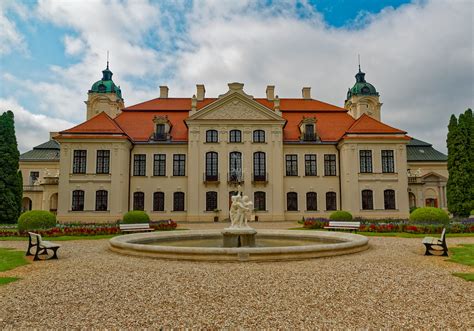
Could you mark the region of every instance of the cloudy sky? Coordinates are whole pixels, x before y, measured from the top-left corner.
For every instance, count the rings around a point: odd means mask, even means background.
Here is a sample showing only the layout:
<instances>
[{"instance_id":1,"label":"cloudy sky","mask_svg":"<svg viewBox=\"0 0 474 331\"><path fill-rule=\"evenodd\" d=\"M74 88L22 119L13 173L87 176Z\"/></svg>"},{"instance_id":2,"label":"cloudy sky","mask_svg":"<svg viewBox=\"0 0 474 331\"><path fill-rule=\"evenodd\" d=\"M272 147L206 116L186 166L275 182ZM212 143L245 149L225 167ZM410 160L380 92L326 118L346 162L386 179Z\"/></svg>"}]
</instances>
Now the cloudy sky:
<instances>
[{"instance_id":1,"label":"cloudy sky","mask_svg":"<svg viewBox=\"0 0 474 331\"><path fill-rule=\"evenodd\" d=\"M169 85L170 97L193 96L196 84L205 83L207 96L214 96L226 92L228 82L237 81L245 83L246 92L255 96L264 96L266 84L276 85L276 93L281 97L300 97L302 86L312 86L312 97L342 107L348 87L352 87L357 67L357 55L361 54L361 64L367 80L375 85L381 96L383 122L405 130L411 135L434 144L440 151L446 151L445 142L449 116L473 107L474 83L473 18L474 6L472 1L454 0L409 1L395 0L246 1L242 0L168 1L18 0L0 0L0 111L14 110L19 147L22 152L48 139L48 132L62 130L85 120L87 91L101 75L106 63L106 52L110 50L110 64L114 80L121 88L127 106L159 96L158 85Z\"/></svg>"}]
</instances>

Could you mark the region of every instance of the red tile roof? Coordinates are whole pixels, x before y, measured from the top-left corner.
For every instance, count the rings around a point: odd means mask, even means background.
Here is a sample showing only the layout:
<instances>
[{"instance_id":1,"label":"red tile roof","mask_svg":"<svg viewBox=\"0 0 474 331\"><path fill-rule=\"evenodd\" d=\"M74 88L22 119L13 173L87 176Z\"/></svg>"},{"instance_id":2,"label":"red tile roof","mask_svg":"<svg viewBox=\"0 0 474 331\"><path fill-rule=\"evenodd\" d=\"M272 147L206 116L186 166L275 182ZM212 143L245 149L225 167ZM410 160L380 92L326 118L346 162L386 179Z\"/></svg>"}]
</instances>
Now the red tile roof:
<instances>
[{"instance_id":1,"label":"red tile roof","mask_svg":"<svg viewBox=\"0 0 474 331\"><path fill-rule=\"evenodd\" d=\"M403 134L407 132L389 126L365 114L358 118L347 131L347 133L394 133Z\"/></svg>"},{"instance_id":2,"label":"red tile roof","mask_svg":"<svg viewBox=\"0 0 474 331\"><path fill-rule=\"evenodd\" d=\"M124 132L116 122L104 112L102 112L97 115L86 121L70 129L61 132L61 134L68 133L97 133L120 134L124 134Z\"/></svg>"},{"instance_id":3,"label":"red tile roof","mask_svg":"<svg viewBox=\"0 0 474 331\"><path fill-rule=\"evenodd\" d=\"M126 111L190 111L191 107L191 98L156 98L151 100L128 107L127 107L122 110ZM197 108L200 109L216 100L216 98L207 98L202 101L198 101Z\"/></svg>"}]
</instances>

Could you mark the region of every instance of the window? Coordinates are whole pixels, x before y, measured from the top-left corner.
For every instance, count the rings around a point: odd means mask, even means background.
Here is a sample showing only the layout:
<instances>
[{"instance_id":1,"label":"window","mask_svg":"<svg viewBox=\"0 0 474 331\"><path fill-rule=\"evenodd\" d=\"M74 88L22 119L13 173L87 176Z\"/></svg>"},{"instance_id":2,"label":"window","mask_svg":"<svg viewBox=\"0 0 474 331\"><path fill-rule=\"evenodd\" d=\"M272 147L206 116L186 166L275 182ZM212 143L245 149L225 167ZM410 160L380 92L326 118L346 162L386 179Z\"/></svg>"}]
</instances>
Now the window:
<instances>
[{"instance_id":1,"label":"window","mask_svg":"<svg viewBox=\"0 0 474 331\"><path fill-rule=\"evenodd\" d=\"M362 209L365 210L373 210L373 191L371 190L362 190Z\"/></svg>"},{"instance_id":2,"label":"window","mask_svg":"<svg viewBox=\"0 0 474 331\"><path fill-rule=\"evenodd\" d=\"M185 176L185 154L174 154L173 157L173 176Z\"/></svg>"},{"instance_id":3,"label":"window","mask_svg":"<svg viewBox=\"0 0 474 331\"><path fill-rule=\"evenodd\" d=\"M328 211L337 209L336 194L335 192L327 192L326 195L326 210Z\"/></svg>"},{"instance_id":4,"label":"window","mask_svg":"<svg viewBox=\"0 0 474 331\"><path fill-rule=\"evenodd\" d=\"M98 150L97 153L96 174L107 174L109 173L110 159L110 151L108 150Z\"/></svg>"},{"instance_id":5,"label":"window","mask_svg":"<svg viewBox=\"0 0 474 331\"><path fill-rule=\"evenodd\" d=\"M207 152L206 155L206 180L209 181L217 181L218 179L218 153L216 152Z\"/></svg>"},{"instance_id":6,"label":"window","mask_svg":"<svg viewBox=\"0 0 474 331\"><path fill-rule=\"evenodd\" d=\"M229 142L234 143L240 143L241 141L241 131L239 130L231 130L229 136Z\"/></svg>"},{"instance_id":7,"label":"window","mask_svg":"<svg viewBox=\"0 0 474 331\"><path fill-rule=\"evenodd\" d=\"M263 130L257 130L253 131L253 142L256 143L264 143L265 141L265 131Z\"/></svg>"},{"instance_id":8,"label":"window","mask_svg":"<svg viewBox=\"0 0 474 331\"><path fill-rule=\"evenodd\" d=\"M305 157L305 176L317 176L317 156L314 154L306 154Z\"/></svg>"},{"instance_id":9,"label":"window","mask_svg":"<svg viewBox=\"0 0 474 331\"><path fill-rule=\"evenodd\" d=\"M258 191L254 193L254 209L257 211L265 211L266 209L266 193L261 191Z\"/></svg>"},{"instance_id":10,"label":"window","mask_svg":"<svg viewBox=\"0 0 474 331\"><path fill-rule=\"evenodd\" d=\"M146 174L146 155L144 154L135 154L134 157L134 171L133 175L136 176L145 176Z\"/></svg>"},{"instance_id":11,"label":"window","mask_svg":"<svg viewBox=\"0 0 474 331\"><path fill-rule=\"evenodd\" d=\"M386 190L384 190L384 208L388 210L392 210L396 209L395 202L395 191L390 189Z\"/></svg>"},{"instance_id":12,"label":"window","mask_svg":"<svg viewBox=\"0 0 474 331\"><path fill-rule=\"evenodd\" d=\"M218 141L218 131L216 130L207 130L206 133L206 142L209 143L217 143Z\"/></svg>"},{"instance_id":13,"label":"window","mask_svg":"<svg viewBox=\"0 0 474 331\"><path fill-rule=\"evenodd\" d=\"M184 211L184 198L185 196L183 192L175 192L173 198L173 210L176 211Z\"/></svg>"},{"instance_id":14,"label":"window","mask_svg":"<svg viewBox=\"0 0 474 331\"><path fill-rule=\"evenodd\" d=\"M167 135L165 131L165 124L156 124L155 140L159 140L164 141L162 140L167 140Z\"/></svg>"},{"instance_id":15,"label":"window","mask_svg":"<svg viewBox=\"0 0 474 331\"><path fill-rule=\"evenodd\" d=\"M95 210L98 211L107 211L108 205L108 192L105 190L99 190L97 191L96 192L96 199Z\"/></svg>"},{"instance_id":16,"label":"window","mask_svg":"<svg viewBox=\"0 0 474 331\"><path fill-rule=\"evenodd\" d=\"M84 209L84 191L82 190L74 190L72 193L72 211L83 211Z\"/></svg>"},{"instance_id":17,"label":"window","mask_svg":"<svg viewBox=\"0 0 474 331\"><path fill-rule=\"evenodd\" d=\"M317 193L313 192L307 192L306 197L306 210L309 211L316 211L317 209Z\"/></svg>"},{"instance_id":18,"label":"window","mask_svg":"<svg viewBox=\"0 0 474 331\"><path fill-rule=\"evenodd\" d=\"M325 176L336 176L336 155L334 154L325 154L324 157L324 170Z\"/></svg>"},{"instance_id":19,"label":"window","mask_svg":"<svg viewBox=\"0 0 474 331\"><path fill-rule=\"evenodd\" d=\"M394 173L394 154L393 150L382 150L381 154L382 160L382 172L385 173Z\"/></svg>"},{"instance_id":20,"label":"window","mask_svg":"<svg viewBox=\"0 0 474 331\"><path fill-rule=\"evenodd\" d=\"M286 155L286 176L298 176L297 156L296 154L288 154L290 155Z\"/></svg>"},{"instance_id":21,"label":"window","mask_svg":"<svg viewBox=\"0 0 474 331\"><path fill-rule=\"evenodd\" d=\"M304 140L307 141L315 141L316 139L316 137L314 129L314 124L307 124L305 125Z\"/></svg>"},{"instance_id":22,"label":"window","mask_svg":"<svg viewBox=\"0 0 474 331\"><path fill-rule=\"evenodd\" d=\"M166 176L166 154L154 154L154 161L153 176Z\"/></svg>"},{"instance_id":23,"label":"window","mask_svg":"<svg viewBox=\"0 0 474 331\"><path fill-rule=\"evenodd\" d=\"M76 174L85 174L86 172L86 159L87 151L85 150L74 150L73 161L73 173Z\"/></svg>"},{"instance_id":24,"label":"window","mask_svg":"<svg viewBox=\"0 0 474 331\"><path fill-rule=\"evenodd\" d=\"M206 211L213 211L217 209L217 192L213 191L208 191L210 192L206 192Z\"/></svg>"},{"instance_id":25,"label":"window","mask_svg":"<svg viewBox=\"0 0 474 331\"><path fill-rule=\"evenodd\" d=\"M30 178L29 183L30 185L34 185L34 184L39 178L39 172L37 171L31 171L30 174Z\"/></svg>"},{"instance_id":26,"label":"window","mask_svg":"<svg viewBox=\"0 0 474 331\"><path fill-rule=\"evenodd\" d=\"M372 151L370 150L361 150L359 151L360 159L360 172L363 173L372 173Z\"/></svg>"},{"instance_id":27,"label":"window","mask_svg":"<svg viewBox=\"0 0 474 331\"><path fill-rule=\"evenodd\" d=\"M240 182L242 178L242 156L240 152L232 152L230 153L229 162L229 181L232 182Z\"/></svg>"},{"instance_id":28,"label":"window","mask_svg":"<svg viewBox=\"0 0 474 331\"><path fill-rule=\"evenodd\" d=\"M144 209L144 193L142 192L135 192L133 196L133 210L139 210L143 211Z\"/></svg>"},{"instance_id":29,"label":"window","mask_svg":"<svg viewBox=\"0 0 474 331\"><path fill-rule=\"evenodd\" d=\"M288 192L287 195L287 211L297 211L298 209L298 204L297 193L295 192Z\"/></svg>"},{"instance_id":30,"label":"window","mask_svg":"<svg viewBox=\"0 0 474 331\"><path fill-rule=\"evenodd\" d=\"M265 181L266 179L266 160L265 153L263 152L255 152L253 157L254 177L254 181Z\"/></svg>"},{"instance_id":31,"label":"window","mask_svg":"<svg viewBox=\"0 0 474 331\"><path fill-rule=\"evenodd\" d=\"M153 211L164 211L164 193L162 192L155 192L153 195Z\"/></svg>"}]
</instances>

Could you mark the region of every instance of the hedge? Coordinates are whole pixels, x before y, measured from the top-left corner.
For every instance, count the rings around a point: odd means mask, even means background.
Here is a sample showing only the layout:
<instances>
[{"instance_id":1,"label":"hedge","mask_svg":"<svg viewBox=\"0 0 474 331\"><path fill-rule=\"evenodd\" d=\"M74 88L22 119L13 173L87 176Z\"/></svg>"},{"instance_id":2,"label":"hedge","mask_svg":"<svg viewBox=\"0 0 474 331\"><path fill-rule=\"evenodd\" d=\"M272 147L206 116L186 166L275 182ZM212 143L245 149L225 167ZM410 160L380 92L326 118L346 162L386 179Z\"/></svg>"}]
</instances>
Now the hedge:
<instances>
[{"instance_id":1,"label":"hedge","mask_svg":"<svg viewBox=\"0 0 474 331\"><path fill-rule=\"evenodd\" d=\"M353 218L351 213L350 213L346 211L336 211L332 213L331 214L329 218L332 221L352 221Z\"/></svg>"},{"instance_id":2,"label":"hedge","mask_svg":"<svg viewBox=\"0 0 474 331\"><path fill-rule=\"evenodd\" d=\"M18 222L18 231L21 232L36 230L41 229L48 229L53 228L56 224L56 216L50 212L46 211L38 210L31 210L33 211L28 211L24 213L19 217Z\"/></svg>"},{"instance_id":3,"label":"hedge","mask_svg":"<svg viewBox=\"0 0 474 331\"><path fill-rule=\"evenodd\" d=\"M135 211L130 211L125 214L123 218L122 223L127 224L144 223L148 223L150 222L150 218L146 212L142 211L134 210Z\"/></svg>"}]
</instances>

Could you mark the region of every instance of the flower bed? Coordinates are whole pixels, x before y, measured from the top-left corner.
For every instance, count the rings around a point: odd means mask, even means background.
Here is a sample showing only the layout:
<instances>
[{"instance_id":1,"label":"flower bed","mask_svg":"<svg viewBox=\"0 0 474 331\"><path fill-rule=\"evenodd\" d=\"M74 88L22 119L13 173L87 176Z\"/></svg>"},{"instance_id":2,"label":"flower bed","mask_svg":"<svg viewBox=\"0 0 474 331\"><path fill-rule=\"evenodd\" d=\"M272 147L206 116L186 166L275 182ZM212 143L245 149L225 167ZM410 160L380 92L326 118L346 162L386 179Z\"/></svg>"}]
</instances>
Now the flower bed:
<instances>
[{"instance_id":1,"label":"flower bed","mask_svg":"<svg viewBox=\"0 0 474 331\"><path fill-rule=\"evenodd\" d=\"M50 229L35 230L34 232L46 237L73 236L87 236L120 234L121 232L118 224L100 225L93 225L69 224L67 225L58 225ZM149 226L156 230L161 231L172 230L176 229L177 223L170 219L171 220L151 221ZM27 231L21 232L15 229L0 229L0 237L16 237L21 236L25 237L28 236Z\"/></svg>"}]
</instances>

